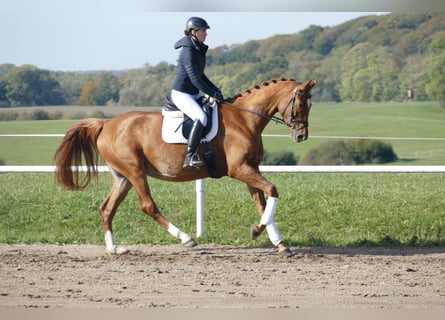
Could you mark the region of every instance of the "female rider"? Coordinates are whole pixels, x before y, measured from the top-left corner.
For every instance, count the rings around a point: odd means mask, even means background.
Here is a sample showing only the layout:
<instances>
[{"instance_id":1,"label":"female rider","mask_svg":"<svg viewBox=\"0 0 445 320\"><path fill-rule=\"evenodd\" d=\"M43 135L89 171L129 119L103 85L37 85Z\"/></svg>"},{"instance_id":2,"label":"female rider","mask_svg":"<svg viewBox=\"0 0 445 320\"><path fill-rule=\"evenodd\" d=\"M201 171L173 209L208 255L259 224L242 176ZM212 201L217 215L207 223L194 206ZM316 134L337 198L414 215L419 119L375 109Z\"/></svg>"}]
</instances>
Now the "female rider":
<instances>
[{"instance_id":1,"label":"female rider","mask_svg":"<svg viewBox=\"0 0 445 320\"><path fill-rule=\"evenodd\" d=\"M183 166L185 168L189 168L193 167L198 168L203 164L197 154L197 149L201 140L204 127L207 125L207 116L200 106L197 101L204 93L214 98L218 101L223 101L223 96L219 88L210 81L204 72L206 61L206 53L209 47L204 44L209 26L205 20L199 17L192 17L187 20L184 32L185 36L175 43L174 48L177 49L182 48L178 59L177 74L172 87L171 97L176 106L194 121L188 140L188 147Z\"/></svg>"}]
</instances>

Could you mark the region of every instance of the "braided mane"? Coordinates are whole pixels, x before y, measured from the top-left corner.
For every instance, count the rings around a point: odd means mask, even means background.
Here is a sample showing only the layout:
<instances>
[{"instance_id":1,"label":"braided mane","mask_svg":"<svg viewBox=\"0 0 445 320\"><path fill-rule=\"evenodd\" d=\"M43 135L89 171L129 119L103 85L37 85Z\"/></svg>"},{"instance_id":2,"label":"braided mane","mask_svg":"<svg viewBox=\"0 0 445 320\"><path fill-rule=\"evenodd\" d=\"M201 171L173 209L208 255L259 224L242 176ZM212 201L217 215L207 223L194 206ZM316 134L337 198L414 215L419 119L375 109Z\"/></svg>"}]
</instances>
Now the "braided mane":
<instances>
[{"instance_id":1,"label":"braided mane","mask_svg":"<svg viewBox=\"0 0 445 320\"><path fill-rule=\"evenodd\" d=\"M297 80L290 78L291 79L284 78L280 78L278 79L274 79L267 81L261 83L256 85L251 88L248 89L241 93L239 93L232 97L226 100L232 100L232 101L238 98L249 94L254 90L258 90L262 88L263 87L268 86L271 84L273 84L284 81L297 81Z\"/></svg>"}]
</instances>

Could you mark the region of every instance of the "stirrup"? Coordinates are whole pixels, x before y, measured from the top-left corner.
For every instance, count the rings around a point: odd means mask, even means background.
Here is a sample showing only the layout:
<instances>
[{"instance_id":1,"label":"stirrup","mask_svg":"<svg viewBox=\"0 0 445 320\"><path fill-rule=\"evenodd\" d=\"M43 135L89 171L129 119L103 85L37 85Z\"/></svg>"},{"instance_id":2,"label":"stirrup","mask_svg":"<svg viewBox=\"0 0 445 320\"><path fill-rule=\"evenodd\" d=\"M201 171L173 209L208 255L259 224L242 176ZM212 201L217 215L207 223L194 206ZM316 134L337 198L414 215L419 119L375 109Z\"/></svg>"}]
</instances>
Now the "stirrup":
<instances>
[{"instance_id":1,"label":"stirrup","mask_svg":"<svg viewBox=\"0 0 445 320\"><path fill-rule=\"evenodd\" d=\"M191 167L198 169L204 164L199 158L200 157L196 154L194 154L190 157L186 157L185 162L184 160L183 168L193 168Z\"/></svg>"}]
</instances>

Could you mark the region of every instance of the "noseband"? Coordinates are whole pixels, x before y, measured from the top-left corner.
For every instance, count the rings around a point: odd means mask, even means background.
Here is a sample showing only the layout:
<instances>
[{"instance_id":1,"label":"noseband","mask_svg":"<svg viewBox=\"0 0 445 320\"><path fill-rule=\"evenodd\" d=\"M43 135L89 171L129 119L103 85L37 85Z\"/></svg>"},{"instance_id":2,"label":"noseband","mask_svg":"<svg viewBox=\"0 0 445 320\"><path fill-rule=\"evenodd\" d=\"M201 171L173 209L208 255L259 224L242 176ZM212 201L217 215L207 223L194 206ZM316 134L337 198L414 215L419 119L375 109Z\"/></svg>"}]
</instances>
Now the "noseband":
<instances>
[{"instance_id":1,"label":"noseband","mask_svg":"<svg viewBox=\"0 0 445 320\"><path fill-rule=\"evenodd\" d=\"M298 115L295 111L295 104L297 95L304 97L309 101L307 106L309 110L311 106L310 98L311 100L311 94L298 90L298 84L292 94L286 106L283 111L282 116L283 118L281 119L275 116L270 116L262 114L256 112L234 104L227 102L222 102L225 104L250 113L254 114L262 118L276 122L278 124L282 124L287 126L290 128L295 129L295 123L302 123L304 127L296 128L298 130L302 130L308 127L308 121L301 120L297 119L297 115ZM291 113L289 121L284 121L284 115L289 106L291 106ZM298 107L304 107L301 103Z\"/></svg>"}]
</instances>

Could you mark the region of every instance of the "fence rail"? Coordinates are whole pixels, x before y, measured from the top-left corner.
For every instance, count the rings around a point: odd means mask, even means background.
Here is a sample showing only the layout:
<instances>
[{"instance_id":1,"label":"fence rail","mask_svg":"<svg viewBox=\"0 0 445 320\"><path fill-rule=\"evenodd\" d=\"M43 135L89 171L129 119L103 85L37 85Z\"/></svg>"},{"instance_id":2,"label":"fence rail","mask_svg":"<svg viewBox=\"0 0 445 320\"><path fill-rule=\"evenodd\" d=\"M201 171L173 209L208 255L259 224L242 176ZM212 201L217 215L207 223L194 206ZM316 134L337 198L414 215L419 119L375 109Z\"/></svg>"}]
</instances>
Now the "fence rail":
<instances>
[{"instance_id":1,"label":"fence rail","mask_svg":"<svg viewBox=\"0 0 445 320\"><path fill-rule=\"evenodd\" d=\"M369 165L334 166L312 165L303 166L293 165L289 166L281 165L276 166L268 165L260 166L260 172L291 173L303 172L310 173L445 173L445 166L439 165L428 165L406 166L402 166L396 165L392 166L382 165L377 165L373 166ZM16 173L23 172L21 173L31 172L38 173L51 172L55 172L55 166L18 165L14 166L4 165L6 166L0 166L0 173ZM109 172L108 166L98 166L97 168L99 172ZM78 171L86 171L86 167L80 167Z\"/></svg>"}]
</instances>

